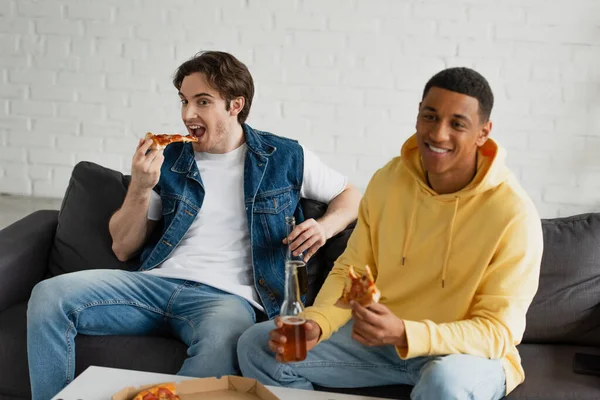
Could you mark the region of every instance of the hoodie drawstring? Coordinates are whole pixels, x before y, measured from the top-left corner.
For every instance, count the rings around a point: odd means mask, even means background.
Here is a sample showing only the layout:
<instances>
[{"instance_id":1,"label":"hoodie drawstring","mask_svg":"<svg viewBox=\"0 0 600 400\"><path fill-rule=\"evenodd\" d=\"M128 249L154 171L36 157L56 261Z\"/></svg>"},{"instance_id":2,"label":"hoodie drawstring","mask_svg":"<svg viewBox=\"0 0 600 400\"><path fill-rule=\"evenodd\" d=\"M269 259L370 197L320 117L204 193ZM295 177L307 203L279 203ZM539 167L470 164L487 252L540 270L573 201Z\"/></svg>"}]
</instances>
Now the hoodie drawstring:
<instances>
[{"instance_id":1,"label":"hoodie drawstring","mask_svg":"<svg viewBox=\"0 0 600 400\"><path fill-rule=\"evenodd\" d=\"M443 265L441 285L443 289L445 286L445 280L450 251L451 249L453 234L453 230L456 217L459 203L459 197L455 197L455 203L453 215L451 221L449 235L449 239L448 239L446 252Z\"/></svg>"},{"instance_id":2,"label":"hoodie drawstring","mask_svg":"<svg viewBox=\"0 0 600 400\"><path fill-rule=\"evenodd\" d=\"M410 238L412 235L412 229L414 224L414 220L416 213L417 205L418 185L415 185L415 191L414 189L413 199L412 203L413 203L408 230L406 234L402 254L402 258L401 265L405 265L406 254L409 244Z\"/></svg>"}]
</instances>

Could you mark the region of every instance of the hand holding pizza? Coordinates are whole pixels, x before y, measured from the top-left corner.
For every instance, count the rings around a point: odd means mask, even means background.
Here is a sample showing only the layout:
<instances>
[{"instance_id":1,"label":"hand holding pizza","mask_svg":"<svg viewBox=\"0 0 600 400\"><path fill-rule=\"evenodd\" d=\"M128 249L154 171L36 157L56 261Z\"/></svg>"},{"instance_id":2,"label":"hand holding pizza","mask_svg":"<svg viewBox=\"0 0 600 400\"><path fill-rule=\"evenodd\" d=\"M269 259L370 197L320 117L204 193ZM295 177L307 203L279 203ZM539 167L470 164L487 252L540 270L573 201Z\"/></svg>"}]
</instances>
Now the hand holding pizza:
<instances>
[{"instance_id":1,"label":"hand holding pizza","mask_svg":"<svg viewBox=\"0 0 600 400\"><path fill-rule=\"evenodd\" d=\"M404 322L390 311L385 305L378 303L371 304L366 307L361 306L357 301L351 301L353 322L352 338L365 346L371 346L394 345L400 347L407 347L407 341Z\"/></svg>"},{"instance_id":2,"label":"hand holding pizza","mask_svg":"<svg viewBox=\"0 0 600 400\"><path fill-rule=\"evenodd\" d=\"M131 186L139 190L150 190L158 183L160 176L160 169L163 162L164 161L163 150L154 150L148 151L153 143L152 139L140 139L137 149L133 157L131 172L132 177Z\"/></svg>"}]
</instances>

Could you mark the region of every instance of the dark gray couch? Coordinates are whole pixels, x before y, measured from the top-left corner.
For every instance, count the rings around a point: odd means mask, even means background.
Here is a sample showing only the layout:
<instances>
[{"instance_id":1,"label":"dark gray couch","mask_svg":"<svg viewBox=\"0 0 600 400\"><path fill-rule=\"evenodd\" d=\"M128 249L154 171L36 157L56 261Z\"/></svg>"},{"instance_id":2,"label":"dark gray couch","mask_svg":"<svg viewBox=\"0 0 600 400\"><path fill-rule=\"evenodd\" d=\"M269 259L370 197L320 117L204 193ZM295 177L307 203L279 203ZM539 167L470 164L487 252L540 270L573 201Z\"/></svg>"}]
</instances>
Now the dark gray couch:
<instances>
[{"instance_id":1,"label":"dark gray couch","mask_svg":"<svg viewBox=\"0 0 600 400\"><path fill-rule=\"evenodd\" d=\"M107 225L109 217L120 205L124 197L129 177L85 161L76 166L60 211L38 211L0 231L0 362L0 400L30 398L26 350L26 304L32 288L40 279L84 269L112 268L134 269L137 261L121 264L111 252ZM568 218L542 221L545 245L540 288L528 314L528 323L523 345L519 346L526 373L526 381L510 395L509 399L600 399L600 378L572 373L572 357L576 351L600 354L600 218L600 214L587 214ZM186 348L181 342L169 337L103 336L94 337L79 335L76 339L77 352L76 373L80 373L91 365L97 365L175 374L186 355ZM333 262L343 250L351 231L350 227L326 244L309 263L309 302L311 302ZM409 398L410 387L398 386L335 391L400 399ZM324 211L323 205L304 203L308 216L318 216Z\"/></svg>"}]
</instances>

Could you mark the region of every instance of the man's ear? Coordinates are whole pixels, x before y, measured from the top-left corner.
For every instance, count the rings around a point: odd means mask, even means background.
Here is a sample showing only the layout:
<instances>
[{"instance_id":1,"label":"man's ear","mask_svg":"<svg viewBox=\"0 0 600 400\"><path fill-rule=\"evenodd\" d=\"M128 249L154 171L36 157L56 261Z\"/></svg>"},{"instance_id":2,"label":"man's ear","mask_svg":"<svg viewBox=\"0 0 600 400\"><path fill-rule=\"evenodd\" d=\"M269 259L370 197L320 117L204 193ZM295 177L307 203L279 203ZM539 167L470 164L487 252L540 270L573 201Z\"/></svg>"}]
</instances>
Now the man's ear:
<instances>
[{"instance_id":1,"label":"man's ear","mask_svg":"<svg viewBox=\"0 0 600 400\"><path fill-rule=\"evenodd\" d=\"M492 129L492 123L489 119L487 122L483 124L479 133L478 136L476 144L479 147L483 146L488 139Z\"/></svg>"},{"instance_id":2,"label":"man's ear","mask_svg":"<svg viewBox=\"0 0 600 400\"><path fill-rule=\"evenodd\" d=\"M245 98L240 96L241 97L237 97L230 101L230 106L229 111L231 116L236 116L243 110L245 103Z\"/></svg>"},{"instance_id":3,"label":"man's ear","mask_svg":"<svg viewBox=\"0 0 600 400\"><path fill-rule=\"evenodd\" d=\"M415 123L415 131L417 130L417 126L419 117L420 110L422 103L423 102L419 102L418 107L417 113L417 117Z\"/></svg>"}]
</instances>

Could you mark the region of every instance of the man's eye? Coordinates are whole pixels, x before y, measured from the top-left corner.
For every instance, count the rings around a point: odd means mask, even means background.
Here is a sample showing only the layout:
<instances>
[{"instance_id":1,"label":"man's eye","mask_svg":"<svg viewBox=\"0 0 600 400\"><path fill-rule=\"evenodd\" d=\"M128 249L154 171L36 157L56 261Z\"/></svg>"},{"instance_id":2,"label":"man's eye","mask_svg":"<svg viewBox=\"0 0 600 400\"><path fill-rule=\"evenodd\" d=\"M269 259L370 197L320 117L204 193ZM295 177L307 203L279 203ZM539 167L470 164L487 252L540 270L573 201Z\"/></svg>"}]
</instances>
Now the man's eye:
<instances>
[{"instance_id":1,"label":"man's eye","mask_svg":"<svg viewBox=\"0 0 600 400\"><path fill-rule=\"evenodd\" d=\"M428 121L432 121L436 118L434 116L430 115L423 115L423 119Z\"/></svg>"},{"instance_id":2,"label":"man's eye","mask_svg":"<svg viewBox=\"0 0 600 400\"><path fill-rule=\"evenodd\" d=\"M455 129L464 129L465 127L465 125L461 123L456 122L456 123L453 124Z\"/></svg>"},{"instance_id":3,"label":"man's eye","mask_svg":"<svg viewBox=\"0 0 600 400\"><path fill-rule=\"evenodd\" d=\"M188 103L188 101L184 99L181 99L180 101L182 105L187 105Z\"/></svg>"},{"instance_id":4,"label":"man's eye","mask_svg":"<svg viewBox=\"0 0 600 400\"><path fill-rule=\"evenodd\" d=\"M206 100L200 100L199 103L201 105L207 105L208 103L208 101Z\"/></svg>"}]
</instances>

